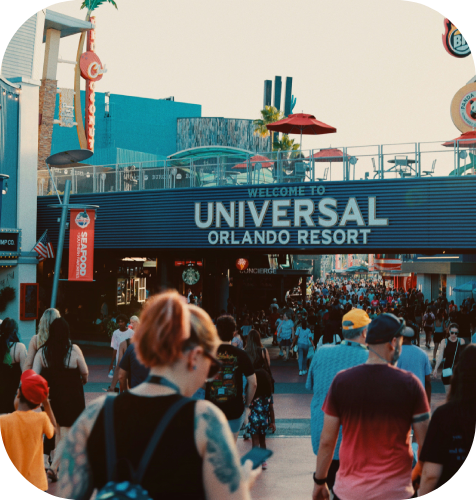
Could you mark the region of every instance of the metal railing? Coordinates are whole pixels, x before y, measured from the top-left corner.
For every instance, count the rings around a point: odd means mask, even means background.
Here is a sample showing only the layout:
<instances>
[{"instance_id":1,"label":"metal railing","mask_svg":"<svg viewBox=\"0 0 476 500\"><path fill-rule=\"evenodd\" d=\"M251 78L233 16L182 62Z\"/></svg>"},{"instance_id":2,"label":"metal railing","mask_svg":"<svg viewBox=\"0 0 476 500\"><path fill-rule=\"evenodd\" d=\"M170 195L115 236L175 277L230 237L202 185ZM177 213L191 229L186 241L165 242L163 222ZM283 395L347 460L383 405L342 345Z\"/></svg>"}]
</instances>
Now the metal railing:
<instances>
[{"instance_id":1,"label":"metal railing","mask_svg":"<svg viewBox=\"0 0 476 500\"><path fill-rule=\"evenodd\" d=\"M100 192L119 192L158 189L275 184L281 183L340 180L410 178L430 176L458 176L475 174L476 160L476 141L468 141L460 141L452 147L442 147L443 141L414 143L354 146L286 152L269 152L192 158L188 159L173 159L123 164L99 165L87 165L52 169L55 183L60 194L64 189L66 180L71 180L73 195ZM38 196L54 194L54 188L46 170L38 171Z\"/></svg>"}]
</instances>

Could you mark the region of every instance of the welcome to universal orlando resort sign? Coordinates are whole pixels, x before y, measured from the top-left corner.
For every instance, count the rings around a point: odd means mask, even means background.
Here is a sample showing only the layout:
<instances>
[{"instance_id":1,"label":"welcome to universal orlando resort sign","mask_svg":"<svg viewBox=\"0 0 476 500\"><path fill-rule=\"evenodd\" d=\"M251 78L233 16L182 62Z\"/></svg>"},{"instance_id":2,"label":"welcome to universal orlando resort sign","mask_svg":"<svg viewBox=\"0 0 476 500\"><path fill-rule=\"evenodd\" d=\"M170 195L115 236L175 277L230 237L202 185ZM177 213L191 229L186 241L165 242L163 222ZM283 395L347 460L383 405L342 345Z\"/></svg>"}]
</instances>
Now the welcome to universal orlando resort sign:
<instances>
[{"instance_id":1,"label":"welcome to universal orlando resort sign","mask_svg":"<svg viewBox=\"0 0 476 500\"><path fill-rule=\"evenodd\" d=\"M227 205L220 201L211 201L206 203L205 214L203 215L202 202L195 202L195 223L197 228L208 230L208 242L212 245L289 245L294 231L297 238L297 244L301 246L316 245L367 245L373 228L389 226L389 218L377 217L377 196L368 196L364 209L355 197L349 197L341 213L338 207L338 199L325 195L325 188L321 185L304 186L256 188L247 189L249 200L229 201ZM270 218L271 229L263 229L266 218ZM357 226L347 229L347 225Z\"/></svg>"}]
</instances>

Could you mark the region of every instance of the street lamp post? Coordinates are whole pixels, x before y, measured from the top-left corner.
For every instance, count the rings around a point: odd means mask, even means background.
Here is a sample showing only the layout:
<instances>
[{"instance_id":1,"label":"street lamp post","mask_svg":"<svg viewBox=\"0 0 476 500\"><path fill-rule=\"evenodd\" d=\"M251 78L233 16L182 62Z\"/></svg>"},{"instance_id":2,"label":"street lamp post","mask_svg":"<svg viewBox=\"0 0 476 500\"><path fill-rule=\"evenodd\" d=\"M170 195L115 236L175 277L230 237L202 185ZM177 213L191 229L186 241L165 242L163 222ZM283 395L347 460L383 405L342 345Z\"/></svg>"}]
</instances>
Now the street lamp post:
<instances>
[{"instance_id":1,"label":"street lamp post","mask_svg":"<svg viewBox=\"0 0 476 500\"><path fill-rule=\"evenodd\" d=\"M48 171L60 202L58 205L48 205L49 208L61 208L61 216L57 250L56 254L55 269L53 279L53 283L50 307L55 308L56 306L60 276L62 258L67 221L68 209L74 208L86 210L87 208L96 209L100 207L93 205L77 205L69 204L70 193L71 189L71 182L69 179L65 181L65 188L63 197L63 201L61 201L58 191L49 167L50 166L64 167L66 165L79 162L90 158L94 153L89 150L75 150L71 151L67 151L55 154L46 159L46 163Z\"/></svg>"}]
</instances>

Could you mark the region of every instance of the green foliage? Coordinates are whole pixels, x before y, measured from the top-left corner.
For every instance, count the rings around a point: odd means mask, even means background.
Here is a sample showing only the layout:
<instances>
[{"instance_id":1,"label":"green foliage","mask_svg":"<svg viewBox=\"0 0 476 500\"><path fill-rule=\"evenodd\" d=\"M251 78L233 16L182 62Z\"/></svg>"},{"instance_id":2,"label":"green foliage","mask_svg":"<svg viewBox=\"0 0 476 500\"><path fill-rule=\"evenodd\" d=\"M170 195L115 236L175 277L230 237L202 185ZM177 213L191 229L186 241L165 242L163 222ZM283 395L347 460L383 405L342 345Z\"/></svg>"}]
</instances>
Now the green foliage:
<instances>
[{"instance_id":1,"label":"green foliage","mask_svg":"<svg viewBox=\"0 0 476 500\"><path fill-rule=\"evenodd\" d=\"M283 135L281 139L275 140L273 143L273 151L294 151L299 150L299 144L295 144L293 139L289 139L289 135Z\"/></svg>"},{"instance_id":2,"label":"green foliage","mask_svg":"<svg viewBox=\"0 0 476 500\"><path fill-rule=\"evenodd\" d=\"M284 117L283 112L279 111L273 106L265 106L265 109L261 110L261 118L253 121L255 127L254 134L263 137L267 137L270 133L266 126L268 124L270 124L280 120Z\"/></svg>"},{"instance_id":3,"label":"green foliage","mask_svg":"<svg viewBox=\"0 0 476 500\"><path fill-rule=\"evenodd\" d=\"M116 9L118 8L116 2L113 0L84 0L80 8L81 9L87 8L89 13L93 11L102 4L107 2L112 4Z\"/></svg>"},{"instance_id":4,"label":"green foliage","mask_svg":"<svg viewBox=\"0 0 476 500\"><path fill-rule=\"evenodd\" d=\"M7 286L0 290L0 312L3 312L6 308L8 303L14 300L16 294L15 289L9 286Z\"/></svg>"},{"instance_id":5,"label":"green foliage","mask_svg":"<svg viewBox=\"0 0 476 500\"><path fill-rule=\"evenodd\" d=\"M111 320L108 320L105 326L106 333L108 334L109 338L112 338L113 333L118 327L115 321Z\"/></svg>"}]
</instances>

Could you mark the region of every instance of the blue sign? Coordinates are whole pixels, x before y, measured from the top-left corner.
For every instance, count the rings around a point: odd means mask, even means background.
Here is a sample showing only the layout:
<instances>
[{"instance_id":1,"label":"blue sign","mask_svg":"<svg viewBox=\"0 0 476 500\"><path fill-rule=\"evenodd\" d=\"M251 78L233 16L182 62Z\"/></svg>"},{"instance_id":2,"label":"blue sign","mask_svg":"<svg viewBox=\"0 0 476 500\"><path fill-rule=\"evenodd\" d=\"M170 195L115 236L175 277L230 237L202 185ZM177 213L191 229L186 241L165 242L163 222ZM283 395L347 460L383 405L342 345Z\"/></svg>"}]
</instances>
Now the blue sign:
<instances>
[{"instance_id":1,"label":"blue sign","mask_svg":"<svg viewBox=\"0 0 476 500\"><path fill-rule=\"evenodd\" d=\"M314 250L323 253L365 253L388 250L401 251L453 250L472 251L476 248L476 177L407 179L260 185L262 186L231 186L211 188L199 188L73 195L74 203L99 205L96 224L95 247L99 249L225 249L230 248L285 252ZM38 234L48 228L53 240L57 233L55 210L48 209L49 197L38 197Z\"/></svg>"}]
</instances>

